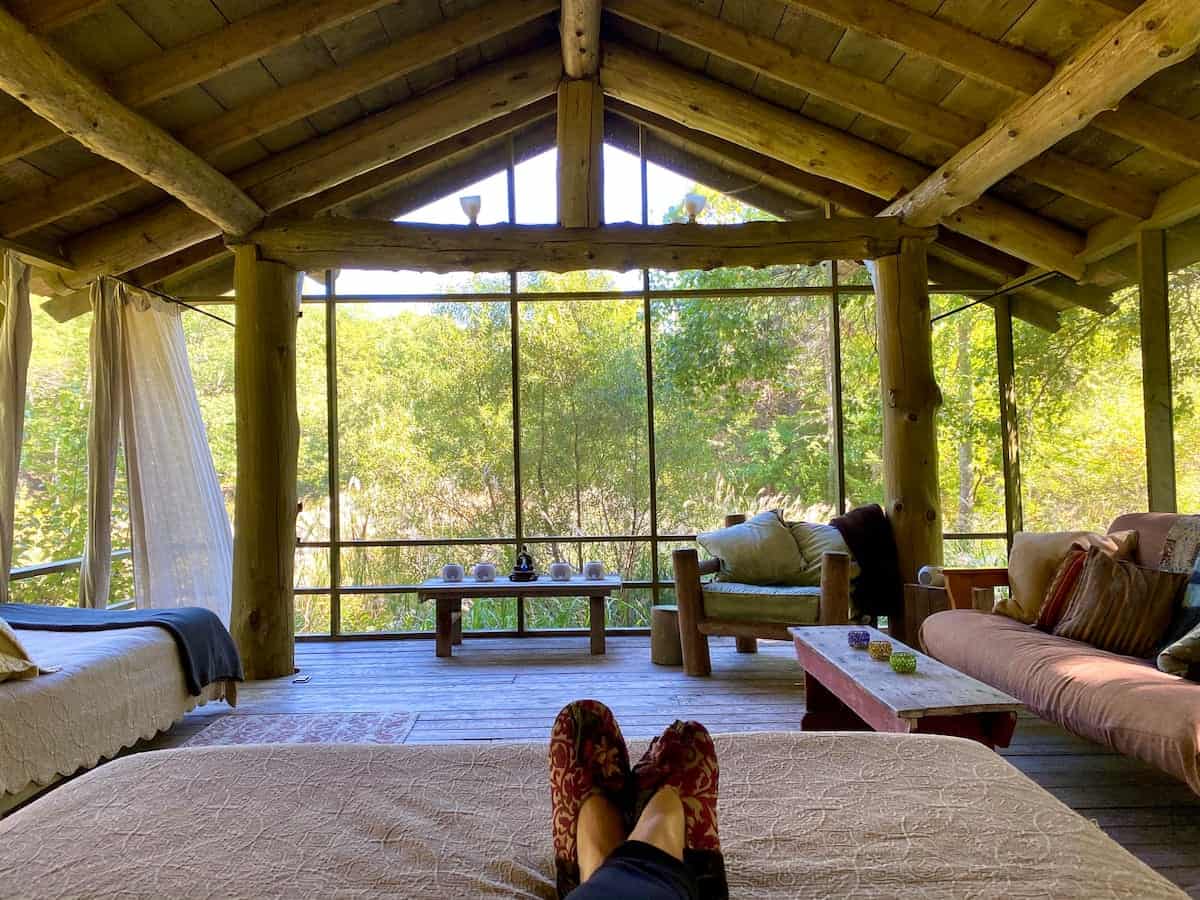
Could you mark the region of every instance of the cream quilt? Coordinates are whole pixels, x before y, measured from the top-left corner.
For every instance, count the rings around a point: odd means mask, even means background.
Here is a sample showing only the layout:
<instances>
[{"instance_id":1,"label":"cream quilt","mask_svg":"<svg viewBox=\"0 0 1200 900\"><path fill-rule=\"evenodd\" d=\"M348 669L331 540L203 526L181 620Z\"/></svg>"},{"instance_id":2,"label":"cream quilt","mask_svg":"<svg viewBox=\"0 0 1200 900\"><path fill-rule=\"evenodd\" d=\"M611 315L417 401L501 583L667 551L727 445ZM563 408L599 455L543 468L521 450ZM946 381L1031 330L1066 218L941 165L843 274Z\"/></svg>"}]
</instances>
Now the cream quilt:
<instances>
[{"instance_id":1,"label":"cream quilt","mask_svg":"<svg viewBox=\"0 0 1200 900\"><path fill-rule=\"evenodd\" d=\"M538 744L461 744L449 745L313 745L220 747L145 753L123 758L71 781L0 823L0 893L24 898L161 897L206 898L410 898L553 897L545 746ZM717 736L722 772L720 822L733 898L1137 898L1143 900L1185 895L984 747L958 739L877 734L758 734Z\"/></svg>"},{"instance_id":2,"label":"cream quilt","mask_svg":"<svg viewBox=\"0 0 1200 900\"><path fill-rule=\"evenodd\" d=\"M144 628L71 634L22 629L18 635L31 656L41 667L62 667L59 671L27 680L0 682L0 810L5 809L5 797L19 794L32 785L43 785L116 755L120 750L171 726L196 705L225 697L225 684L210 685L200 697L189 696L174 640L163 628Z\"/></svg>"}]
</instances>

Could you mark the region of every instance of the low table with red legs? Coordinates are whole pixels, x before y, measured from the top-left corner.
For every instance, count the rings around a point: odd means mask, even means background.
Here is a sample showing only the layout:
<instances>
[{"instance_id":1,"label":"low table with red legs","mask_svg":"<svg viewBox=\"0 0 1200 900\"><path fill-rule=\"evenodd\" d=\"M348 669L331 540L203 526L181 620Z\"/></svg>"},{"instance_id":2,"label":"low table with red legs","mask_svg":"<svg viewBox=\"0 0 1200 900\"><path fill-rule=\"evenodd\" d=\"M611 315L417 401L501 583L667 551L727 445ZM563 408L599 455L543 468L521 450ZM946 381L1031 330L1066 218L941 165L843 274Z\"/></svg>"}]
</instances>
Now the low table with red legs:
<instances>
[{"instance_id":1,"label":"low table with red legs","mask_svg":"<svg viewBox=\"0 0 1200 900\"><path fill-rule=\"evenodd\" d=\"M1023 707L1019 700L918 652L916 673L908 674L895 673L887 661L875 661L866 651L848 647L848 632L856 629L870 631L872 640L890 640L895 651L912 649L874 629L857 626L814 626L790 628L799 661L805 672L806 712L802 722L802 730L871 730L883 732L943 734L973 739L991 748L1008 746L1015 728L1017 712Z\"/></svg>"}]
</instances>

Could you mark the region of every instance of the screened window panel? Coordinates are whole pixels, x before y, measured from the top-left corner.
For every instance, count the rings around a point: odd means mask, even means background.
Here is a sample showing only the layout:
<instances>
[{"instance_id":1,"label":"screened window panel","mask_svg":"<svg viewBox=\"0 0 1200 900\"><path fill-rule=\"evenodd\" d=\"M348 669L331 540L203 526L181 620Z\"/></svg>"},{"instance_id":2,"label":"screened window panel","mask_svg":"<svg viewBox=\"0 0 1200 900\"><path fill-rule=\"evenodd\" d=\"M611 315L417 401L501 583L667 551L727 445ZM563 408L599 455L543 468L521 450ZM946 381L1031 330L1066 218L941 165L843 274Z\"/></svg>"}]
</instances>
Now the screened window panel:
<instances>
[{"instance_id":1,"label":"screened window panel","mask_svg":"<svg viewBox=\"0 0 1200 900\"><path fill-rule=\"evenodd\" d=\"M343 540L486 537L508 536L514 529L509 303L505 302L338 305L338 385L341 536Z\"/></svg>"},{"instance_id":2,"label":"screened window panel","mask_svg":"<svg viewBox=\"0 0 1200 900\"><path fill-rule=\"evenodd\" d=\"M659 531L665 534L688 534L719 526L725 514L779 508L792 518L827 521L835 504L836 461L831 454L833 431L830 386L831 342L828 298L767 298L730 300L656 300L653 304L653 327Z\"/></svg>"},{"instance_id":3,"label":"screened window panel","mask_svg":"<svg viewBox=\"0 0 1200 900\"><path fill-rule=\"evenodd\" d=\"M1200 512L1200 264L1194 264L1171 274L1169 292L1172 352L1173 412L1174 421L1177 491L1177 508L1182 513L1195 514Z\"/></svg>"},{"instance_id":4,"label":"screened window panel","mask_svg":"<svg viewBox=\"0 0 1200 900\"><path fill-rule=\"evenodd\" d=\"M1019 321L1014 322L1017 403L1019 413L1024 516L1026 530L1105 529L1119 513L1146 509L1147 503L1138 298L1137 291L1126 291L1113 296L1119 308L1106 318L1083 310L1064 313L1061 331L1051 334Z\"/></svg>"},{"instance_id":5,"label":"screened window panel","mask_svg":"<svg viewBox=\"0 0 1200 900\"><path fill-rule=\"evenodd\" d=\"M638 300L528 302L520 303L520 347L521 461L526 535L566 535L647 534L649 530L649 472L642 302Z\"/></svg>"}]
</instances>

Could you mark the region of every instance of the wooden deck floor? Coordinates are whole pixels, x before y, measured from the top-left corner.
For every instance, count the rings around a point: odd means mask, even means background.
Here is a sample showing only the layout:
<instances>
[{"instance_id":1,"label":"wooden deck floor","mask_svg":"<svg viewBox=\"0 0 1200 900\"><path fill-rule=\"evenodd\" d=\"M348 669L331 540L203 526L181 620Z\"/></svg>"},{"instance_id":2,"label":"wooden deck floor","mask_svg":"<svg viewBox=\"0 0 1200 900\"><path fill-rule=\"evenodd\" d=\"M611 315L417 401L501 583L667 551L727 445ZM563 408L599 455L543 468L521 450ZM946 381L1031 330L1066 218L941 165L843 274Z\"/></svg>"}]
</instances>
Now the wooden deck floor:
<instances>
[{"instance_id":1,"label":"wooden deck floor","mask_svg":"<svg viewBox=\"0 0 1200 900\"><path fill-rule=\"evenodd\" d=\"M713 678L686 678L680 670L650 664L647 637L609 637L606 656L589 656L586 637L513 639L468 639L452 659L436 659L432 640L302 643L297 650L298 665L312 679L303 685L284 679L243 685L236 712L219 703L198 710L150 745L155 748L178 745L218 716L243 713L409 711L419 716L408 742L545 738L557 709L574 698L595 697L611 706L629 737L652 736L676 717L701 720L714 732L797 730L804 705L801 674L789 645L762 641L757 655L737 655L731 638L713 640ZM1121 757L1034 717L1023 716L1006 758L1052 794L1098 824L1139 857L1200 899L1200 802L1184 785L1140 763Z\"/></svg>"}]
</instances>

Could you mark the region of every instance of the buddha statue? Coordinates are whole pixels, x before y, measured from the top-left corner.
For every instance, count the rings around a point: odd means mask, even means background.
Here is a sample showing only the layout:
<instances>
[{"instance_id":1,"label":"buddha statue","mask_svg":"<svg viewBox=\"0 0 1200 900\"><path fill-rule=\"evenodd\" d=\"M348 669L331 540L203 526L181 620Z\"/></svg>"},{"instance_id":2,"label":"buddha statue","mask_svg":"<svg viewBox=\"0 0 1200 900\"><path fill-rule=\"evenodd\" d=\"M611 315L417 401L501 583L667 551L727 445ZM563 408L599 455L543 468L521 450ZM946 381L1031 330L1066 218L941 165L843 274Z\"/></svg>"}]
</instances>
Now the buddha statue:
<instances>
[{"instance_id":1,"label":"buddha statue","mask_svg":"<svg viewBox=\"0 0 1200 900\"><path fill-rule=\"evenodd\" d=\"M512 581L522 582L535 581L538 577L532 557L529 553L526 545L522 545L520 551L517 555L515 564L510 577Z\"/></svg>"}]
</instances>

